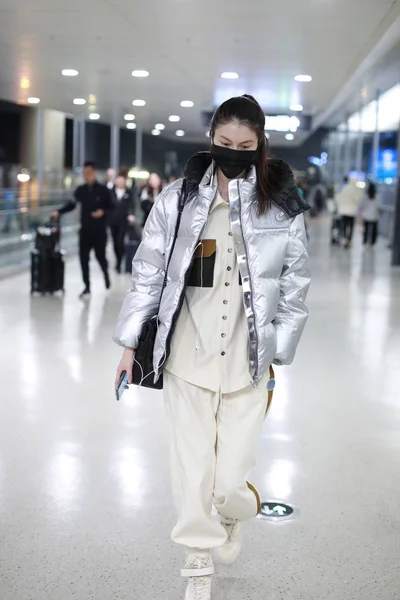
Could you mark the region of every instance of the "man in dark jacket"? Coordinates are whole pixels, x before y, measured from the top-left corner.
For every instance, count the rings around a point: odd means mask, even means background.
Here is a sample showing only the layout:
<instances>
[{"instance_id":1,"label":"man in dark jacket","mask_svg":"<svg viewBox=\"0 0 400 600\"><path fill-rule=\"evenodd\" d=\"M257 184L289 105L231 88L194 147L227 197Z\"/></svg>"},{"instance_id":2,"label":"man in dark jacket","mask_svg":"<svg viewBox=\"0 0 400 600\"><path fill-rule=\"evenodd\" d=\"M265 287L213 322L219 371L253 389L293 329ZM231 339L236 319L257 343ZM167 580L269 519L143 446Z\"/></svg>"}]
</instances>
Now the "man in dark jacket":
<instances>
[{"instance_id":1,"label":"man in dark jacket","mask_svg":"<svg viewBox=\"0 0 400 600\"><path fill-rule=\"evenodd\" d=\"M69 201L58 211L52 215L58 217L75 209L80 203L81 213L81 225L79 243L80 259L83 279L85 287L80 297L82 298L90 295L89 259L92 248L103 272L106 289L111 288L106 255L107 235L107 222L108 214L112 209L112 202L109 190L96 180L96 172L94 162L85 162L83 169L83 174L86 183L76 189L73 200Z\"/></svg>"},{"instance_id":2,"label":"man in dark jacket","mask_svg":"<svg viewBox=\"0 0 400 600\"><path fill-rule=\"evenodd\" d=\"M115 187L111 190L111 195L113 206L113 210L110 215L109 219L116 260L116 269L117 273L121 273L121 265L125 250L125 239L128 223L133 223L135 219L134 216L134 204L132 192L127 186L126 177L120 174L115 181Z\"/></svg>"}]
</instances>

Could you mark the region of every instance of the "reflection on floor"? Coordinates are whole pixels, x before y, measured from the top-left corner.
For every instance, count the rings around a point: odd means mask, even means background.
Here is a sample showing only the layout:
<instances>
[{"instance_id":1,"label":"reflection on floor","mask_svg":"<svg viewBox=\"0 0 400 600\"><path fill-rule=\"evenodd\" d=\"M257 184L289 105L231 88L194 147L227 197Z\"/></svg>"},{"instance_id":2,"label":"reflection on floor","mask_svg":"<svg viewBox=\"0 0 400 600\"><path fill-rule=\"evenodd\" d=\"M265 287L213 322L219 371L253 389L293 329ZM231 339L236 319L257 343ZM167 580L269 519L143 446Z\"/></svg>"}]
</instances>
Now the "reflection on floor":
<instances>
[{"instance_id":1,"label":"reflection on floor","mask_svg":"<svg viewBox=\"0 0 400 600\"><path fill-rule=\"evenodd\" d=\"M0 282L1 377L0 460L0 596L2 600L126 600L182 599L184 584L179 577L182 552L168 541L174 517L170 494L165 420L161 394L131 390L119 405L113 397L113 373L120 351L110 342L112 327L129 279L116 279L111 293L105 293L97 265L93 264L93 299L85 305L76 298L82 287L77 263L73 260L67 266L67 296L29 298L27 275ZM279 370L276 397L263 433L258 461L253 478L264 499L282 499L300 508L300 518L280 525L255 519L247 528L243 556L233 569L219 569L214 588L214 600L378 600L400 599L400 504L400 272L389 269L390 258L383 241L375 251L362 252L358 239L352 252L329 247L327 223L312 226L311 252L314 278L309 300L311 318L293 368Z\"/></svg>"}]
</instances>

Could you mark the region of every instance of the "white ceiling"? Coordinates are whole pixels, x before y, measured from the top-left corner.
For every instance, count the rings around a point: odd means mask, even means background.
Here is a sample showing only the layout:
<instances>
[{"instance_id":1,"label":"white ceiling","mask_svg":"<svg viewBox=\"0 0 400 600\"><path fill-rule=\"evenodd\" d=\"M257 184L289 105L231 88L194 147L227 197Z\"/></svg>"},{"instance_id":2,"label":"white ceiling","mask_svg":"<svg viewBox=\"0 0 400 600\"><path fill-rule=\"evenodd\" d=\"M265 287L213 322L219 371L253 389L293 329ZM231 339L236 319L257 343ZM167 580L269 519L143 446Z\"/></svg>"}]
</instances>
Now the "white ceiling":
<instances>
[{"instance_id":1,"label":"white ceiling","mask_svg":"<svg viewBox=\"0 0 400 600\"><path fill-rule=\"evenodd\" d=\"M266 112L286 111L292 102L302 102L307 114L319 115L326 111L359 65L381 38L400 13L400 0L228 0L147 0L142 3L126 0L36 0L29 4L24 0L0 0L0 98L25 103L28 96L40 96L41 105L77 115L88 114L88 107L73 107L72 98L96 96L96 109L103 121L123 123L123 113L134 112L138 125L148 132L159 122L167 124L164 136L173 135L176 129L185 129L188 139L205 139L200 116L201 110L210 110L232 95L251 93L259 100ZM222 71L236 71L241 75L237 81L226 81L219 78ZM294 76L300 73L312 74L313 82L309 84L295 83ZM131 77L132 69L150 70L150 78L139 80ZM77 68L81 74L75 78L61 77L61 68ZM181 100L194 100L195 107L187 110L180 107ZM147 100L144 108L131 107L134 98ZM167 121L170 114L180 114L181 122L175 125ZM25 77L32 82L28 91L20 88L20 80ZM272 137L273 144L285 143L283 133ZM295 144L304 138L296 135Z\"/></svg>"}]
</instances>

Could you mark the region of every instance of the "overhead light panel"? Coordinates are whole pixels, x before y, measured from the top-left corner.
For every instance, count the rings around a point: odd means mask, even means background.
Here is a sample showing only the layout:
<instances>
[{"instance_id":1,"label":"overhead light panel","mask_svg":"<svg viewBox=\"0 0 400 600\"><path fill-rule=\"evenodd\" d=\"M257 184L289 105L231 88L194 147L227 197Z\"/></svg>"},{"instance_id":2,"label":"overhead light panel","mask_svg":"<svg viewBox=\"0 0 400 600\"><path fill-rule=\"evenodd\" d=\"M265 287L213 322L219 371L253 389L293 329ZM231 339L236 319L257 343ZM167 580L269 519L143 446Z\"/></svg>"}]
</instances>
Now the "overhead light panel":
<instances>
[{"instance_id":1,"label":"overhead light panel","mask_svg":"<svg viewBox=\"0 0 400 600\"><path fill-rule=\"evenodd\" d=\"M295 140L294 139L294 135L291 133L289 133L285 135L285 139L289 141Z\"/></svg>"},{"instance_id":2,"label":"overhead light panel","mask_svg":"<svg viewBox=\"0 0 400 600\"><path fill-rule=\"evenodd\" d=\"M176 136L181 137L183 137L185 134L186 133L182 130L177 130L176 132Z\"/></svg>"},{"instance_id":3,"label":"overhead light panel","mask_svg":"<svg viewBox=\"0 0 400 600\"><path fill-rule=\"evenodd\" d=\"M27 100L28 103L31 104L38 104L40 103L40 99L37 97L29 97Z\"/></svg>"},{"instance_id":4,"label":"overhead light panel","mask_svg":"<svg viewBox=\"0 0 400 600\"><path fill-rule=\"evenodd\" d=\"M29 79L24 77L20 81L20 87L23 89L29 89L30 85L30 81Z\"/></svg>"},{"instance_id":5,"label":"overhead light panel","mask_svg":"<svg viewBox=\"0 0 400 600\"><path fill-rule=\"evenodd\" d=\"M299 112L303 111L304 108L303 105L299 104L293 104L290 106L290 110L295 112Z\"/></svg>"},{"instance_id":6,"label":"overhead light panel","mask_svg":"<svg viewBox=\"0 0 400 600\"><path fill-rule=\"evenodd\" d=\"M137 128L136 124L132 122L128 122L126 126L126 127L128 127L126 128L132 130Z\"/></svg>"},{"instance_id":7,"label":"overhead light panel","mask_svg":"<svg viewBox=\"0 0 400 600\"><path fill-rule=\"evenodd\" d=\"M156 130L163 131L165 129L165 125L160 123L158 124L156 124L155 127Z\"/></svg>"},{"instance_id":8,"label":"overhead light panel","mask_svg":"<svg viewBox=\"0 0 400 600\"><path fill-rule=\"evenodd\" d=\"M135 115L131 114L132 113L128 113L124 115L124 119L127 121L131 121L135 120Z\"/></svg>"},{"instance_id":9,"label":"overhead light panel","mask_svg":"<svg viewBox=\"0 0 400 600\"><path fill-rule=\"evenodd\" d=\"M19 173L17 176L17 180L21 183L26 183L30 181L30 175L27 173Z\"/></svg>"},{"instance_id":10,"label":"overhead light panel","mask_svg":"<svg viewBox=\"0 0 400 600\"><path fill-rule=\"evenodd\" d=\"M89 119L92 120L99 120L100 118L100 114L96 113L92 113L89 115Z\"/></svg>"},{"instance_id":11,"label":"overhead light panel","mask_svg":"<svg viewBox=\"0 0 400 600\"><path fill-rule=\"evenodd\" d=\"M138 107L142 107L146 105L146 101L141 99L135 99L134 101L133 99L132 105Z\"/></svg>"},{"instance_id":12,"label":"overhead light panel","mask_svg":"<svg viewBox=\"0 0 400 600\"><path fill-rule=\"evenodd\" d=\"M172 115L169 117L169 121L172 122L178 122L180 121L180 117L177 115Z\"/></svg>"},{"instance_id":13,"label":"overhead light panel","mask_svg":"<svg viewBox=\"0 0 400 600\"><path fill-rule=\"evenodd\" d=\"M152 133L153 136L159 136L161 133L161 131L157 129L153 129L151 133Z\"/></svg>"},{"instance_id":14,"label":"overhead light panel","mask_svg":"<svg viewBox=\"0 0 400 600\"><path fill-rule=\"evenodd\" d=\"M86 104L86 99L82 98L75 98L73 101L74 105L81 106Z\"/></svg>"},{"instance_id":15,"label":"overhead light panel","mask_svg":"<svg viewBox=\"0 0 400 600\"><path fill-rule=\"evenodd\" d=\"M184 108L190 108L194 106L194 102L189 100L185 100L181 102L180 106Z\"/></svg>"},{"instance_id":16,"label":"overhead light panel","mask_svg":"<svg viewBox=\"0 0 400 600\"><path fill-rule=\"evenodd\" d=\"M300 74L296 76L295 77L294 79L299 82L305 82L303 83L311 82L312 80L312 76L304 74Z\"/></svg>"},{"instance_id":17,"label":"overhead light panel","mask_svg":"<svg viewBox=\"0 0 400 600\"><path fill-rule=\"evenodd\" d=\"M145 78L149 76L149 72L146 70L133 70L132 72L132 76L138 78Z\"/></svg>"},{"instance_id":18,"label":"overhead light panel","mask_svg":"<svg viewBox=\"0 0 400 600\"><path fill-rule=\"evenodd\" d=\"M239 78L239 74L235 72L224 72L221 74L221 78L225 79L234 80Z\"/></svg>"},{"instance_id":19,"label":"overhead light panel","mask_svg":"<svg viewBox=\"0 0 400 600\"><path fill-rule=\"evenodd\" d=\"M79 75L79 74L78 70L72 69L63 69L61 72L63 76L68 77L74 77Z\"/></svg>"}]
</instances>

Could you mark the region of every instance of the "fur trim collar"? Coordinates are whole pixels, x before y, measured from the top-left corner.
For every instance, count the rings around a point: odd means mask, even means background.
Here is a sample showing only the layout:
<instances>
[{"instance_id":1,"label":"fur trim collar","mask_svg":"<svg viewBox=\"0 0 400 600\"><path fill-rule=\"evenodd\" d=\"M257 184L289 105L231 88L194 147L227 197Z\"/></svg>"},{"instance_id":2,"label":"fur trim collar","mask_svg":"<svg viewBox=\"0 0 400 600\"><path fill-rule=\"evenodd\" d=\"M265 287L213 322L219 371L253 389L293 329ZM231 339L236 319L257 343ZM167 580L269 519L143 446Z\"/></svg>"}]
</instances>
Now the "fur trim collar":
<instances>
[{"instance_id":1,"label":"fur trim collar","mask_svg":"<svg viewBox=\"0 0 400 600\"><path fill-rule=\"evenodd\" d=\"M281 160L277 159L269 159L268 164L271 176L275 179L276 187L278 191L276 195L272 200L278 206L291 218L296 216L304 212L309 209L309 205L299 194L294 179L293 173L288 164ZM205 173L212 163L211 152L199 152L190 159L187 164L185 170L185 177L188 196L190 197L196 194L200 183Z\"/></svg>"}]
</instances>

